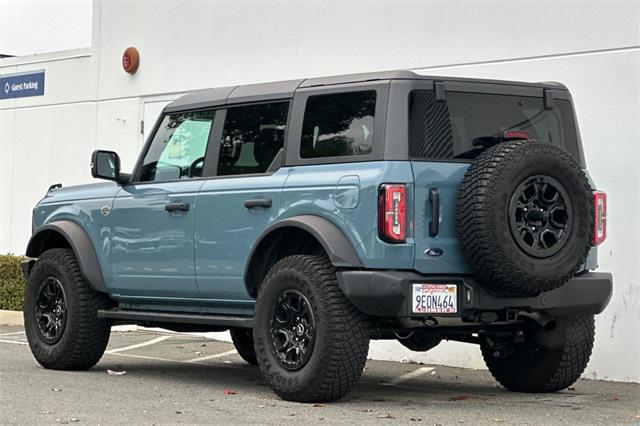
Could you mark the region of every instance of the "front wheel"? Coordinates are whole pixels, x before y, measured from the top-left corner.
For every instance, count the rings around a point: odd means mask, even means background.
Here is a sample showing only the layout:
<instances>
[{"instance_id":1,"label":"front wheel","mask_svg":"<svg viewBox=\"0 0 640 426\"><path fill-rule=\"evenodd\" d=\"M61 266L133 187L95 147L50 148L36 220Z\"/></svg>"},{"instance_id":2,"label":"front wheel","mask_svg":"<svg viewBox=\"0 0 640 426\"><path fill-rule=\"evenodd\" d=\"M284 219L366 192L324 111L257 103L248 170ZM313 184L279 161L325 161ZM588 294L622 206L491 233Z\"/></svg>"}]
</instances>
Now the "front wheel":
<instances>
[{"instance_id":1,"label":"front wheel","mask_svg":"<svg viewBox=\"0 0 640 426\"><path fill-rule=\"evenodd\" d=\"M59 370L82 370L91 368L100 360L106 348L110 334L110 321L96 317L99 309L108 309L112 303L107 296L92 289L83 277L76 257L71 249L58 248L46 251L38 259L29 278L25 294L24 319L26 334L30 348L36 360L45 368Z\"/></svg>"},{"instance_id":2,"label":"front wheel","mask_svg":"<svg viewBox=\"0 0 640 426\"><path fill-rule=\"evenodd\" d=\"M533 330L527 334L524 342L514 343L503 350L498 350L490 338L486 338L481 344L482 353L489 371L500 384L512 391L543 393L554 392L567 388L577 381L587 366L593 347L595 332L594 315L584 315L559 318L554 329L549 331L540 329Z\"/></svg>"},{"instance_id":3,"label":"front wheel","mask_svg":"<svg viewBox=\"0 0 640 426\"><path fill-rule=\"evenodd\" d=\"M304 402L325 402L337 400L346 394L360 377L365 365L369 344L369 331L367 319L341 292L336 278L335 269L325 256L296 255L282 259L272 267L259 290L256 307L256 325L254 331L254 341L258 362L265 377L276 394L286 400Z\"/></svg>"},{"instance_id":4,"label":"front wheel","mask_svg":"<svg viewBox=\"0 0 640 426\"><path fill-rule=\"evenodd\" d=\"M236 350L243 360L249 364L256 366L257 364L258 366L253 339L253 330L248 328L231 328L230 331L231 338Z\"/></svg>"}]
</instances>

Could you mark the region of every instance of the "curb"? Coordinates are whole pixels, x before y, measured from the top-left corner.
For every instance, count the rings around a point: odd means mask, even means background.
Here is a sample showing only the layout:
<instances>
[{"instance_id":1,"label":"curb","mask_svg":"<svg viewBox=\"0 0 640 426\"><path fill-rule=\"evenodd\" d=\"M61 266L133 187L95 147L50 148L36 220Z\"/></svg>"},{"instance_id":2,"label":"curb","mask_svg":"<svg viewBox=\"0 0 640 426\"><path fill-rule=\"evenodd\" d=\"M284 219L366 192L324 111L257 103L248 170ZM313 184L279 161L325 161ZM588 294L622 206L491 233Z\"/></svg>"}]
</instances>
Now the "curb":
<instances>
[{"instance_id":1,"label":"curb","mask_svg":"<svg viewBox=\"0 0 640 426\"><path fill-rule=\"evenodd\" d=\"M24 326L23 315L23 311L16 311L0 310L0 325L5 326Z\"/></svg>"}]
</instances>

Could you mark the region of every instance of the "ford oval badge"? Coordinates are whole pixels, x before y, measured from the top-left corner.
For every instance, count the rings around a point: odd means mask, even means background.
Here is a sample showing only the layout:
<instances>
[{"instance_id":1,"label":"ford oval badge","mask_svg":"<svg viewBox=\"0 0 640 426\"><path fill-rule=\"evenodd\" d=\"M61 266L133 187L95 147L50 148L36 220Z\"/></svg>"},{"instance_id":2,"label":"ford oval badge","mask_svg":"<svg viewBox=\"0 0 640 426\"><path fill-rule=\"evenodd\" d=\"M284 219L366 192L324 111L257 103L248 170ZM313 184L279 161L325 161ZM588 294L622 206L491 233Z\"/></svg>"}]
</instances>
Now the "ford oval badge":
<instances>
[{"instance_id":1,"label":"ford oval badge","mask_svg":"<svg viewBox=\"0 0 640 426\"><path fill-rule=\"evenodd\" d=\"M438 257L444 254L444 250L440 248L429 248L425 250L424 253L427 257Z\"/></svg>"}]
</instances>

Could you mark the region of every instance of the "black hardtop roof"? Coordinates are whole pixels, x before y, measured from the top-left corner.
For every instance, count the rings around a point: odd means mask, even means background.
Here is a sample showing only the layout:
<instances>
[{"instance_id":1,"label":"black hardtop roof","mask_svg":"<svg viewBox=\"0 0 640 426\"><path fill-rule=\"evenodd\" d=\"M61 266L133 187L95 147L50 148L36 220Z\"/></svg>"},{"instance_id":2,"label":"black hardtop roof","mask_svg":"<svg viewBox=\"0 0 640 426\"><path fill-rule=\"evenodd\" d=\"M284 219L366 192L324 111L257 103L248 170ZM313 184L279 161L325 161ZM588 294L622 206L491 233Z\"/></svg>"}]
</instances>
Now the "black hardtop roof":
<instances>
[{"instance_id":1,"label":"black hardtop roof","mask_svg":"<svg viewBox=\"0 0 640 426\"><path fill-rule=\"evenodd\" d=\"M259 101L291 98L298 88L303 88L374 81L395 80L433 80L447 82L463 82L520 86L566 90L565 86L557 82L534 83L498 80L436 76L418 74L412 71L402 70L351 74L303 79L240 85L198 90L183 96L172 102L165 108L165 112L170 112L218 106L224 105Z\"/></svg>"}]
</instances>

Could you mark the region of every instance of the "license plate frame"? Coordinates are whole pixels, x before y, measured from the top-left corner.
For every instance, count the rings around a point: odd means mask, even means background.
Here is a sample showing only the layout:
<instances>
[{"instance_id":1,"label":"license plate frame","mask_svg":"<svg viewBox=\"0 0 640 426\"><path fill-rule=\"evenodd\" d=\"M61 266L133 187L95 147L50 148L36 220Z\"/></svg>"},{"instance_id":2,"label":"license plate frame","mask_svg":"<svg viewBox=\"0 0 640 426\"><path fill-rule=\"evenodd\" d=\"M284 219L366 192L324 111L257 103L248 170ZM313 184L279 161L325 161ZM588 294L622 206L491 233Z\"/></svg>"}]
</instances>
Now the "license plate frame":
<instances>
[{"instance_id":1,"label":"license plate frame","mask_svg":"<svg viewBox=\"0 0 640 426\"><path fill-rule=\"evenodd\" d=\"M450 315L454 315L458 313L458 285L451 283L437 283L421 282L412 284L411 311L414 314L427 314Z\"/></svg>"}]
</instances>

